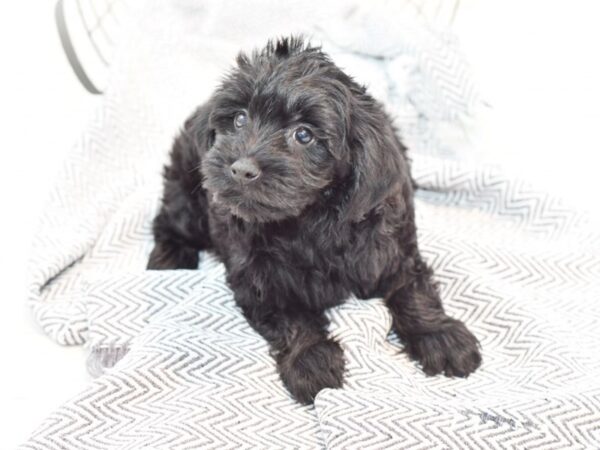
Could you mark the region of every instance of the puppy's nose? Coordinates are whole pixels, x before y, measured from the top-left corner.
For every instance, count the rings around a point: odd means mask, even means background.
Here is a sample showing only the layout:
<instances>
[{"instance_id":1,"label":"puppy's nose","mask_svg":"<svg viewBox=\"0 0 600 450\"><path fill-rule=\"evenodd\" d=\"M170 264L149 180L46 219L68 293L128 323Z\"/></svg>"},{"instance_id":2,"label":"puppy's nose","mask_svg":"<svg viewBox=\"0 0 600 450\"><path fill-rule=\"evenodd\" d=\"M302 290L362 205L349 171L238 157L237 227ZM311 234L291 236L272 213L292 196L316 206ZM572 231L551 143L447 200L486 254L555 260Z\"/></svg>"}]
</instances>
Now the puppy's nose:
<instances>
[{"instance_id":1,"label":"puppy's nose","mask_svg":"<svg viewBox=\"0 0 600 450\"><path fill-rule=\"evenodd\" d=\"M237 180L243 183L247 183L251 181L255 180L260 176L261 172L257 164L254 159L248 158L241 158L233 163L230 168L232 176Z\"/></svg>"}]
</instances>

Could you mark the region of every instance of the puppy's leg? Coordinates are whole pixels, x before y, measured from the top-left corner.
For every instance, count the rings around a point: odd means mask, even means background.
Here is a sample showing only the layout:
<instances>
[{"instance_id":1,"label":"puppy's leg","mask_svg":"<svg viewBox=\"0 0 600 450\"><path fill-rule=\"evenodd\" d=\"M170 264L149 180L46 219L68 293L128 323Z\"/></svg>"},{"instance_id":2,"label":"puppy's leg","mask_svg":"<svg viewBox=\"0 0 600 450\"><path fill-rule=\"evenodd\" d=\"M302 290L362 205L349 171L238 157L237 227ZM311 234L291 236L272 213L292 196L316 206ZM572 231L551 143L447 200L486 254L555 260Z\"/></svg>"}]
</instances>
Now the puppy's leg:
<instances>
[{"instance_id":1,"label":"puppy's leg","mask_svg":"<svg viewBox=\"0 0 600 450\"><path fill-rule=\"evenodd\" d=\"M405 343L407 353L421 364L423 371L428 375L434 375L442 372L447 376L465 377L477 369L481 362L478 341L463 323L448 316L444 312L437 288L432 279L432 271L423 261L417 252L410 267L405 267L405 275L399 277L401 287L394 290L387 297L387 305L392 315L394 329Z\"/></svg>"},{"instance_id":2,"label":"puppy's leg","mask_svg":"<svg viewBox=\"0 0 600 450\"><path fill-rule=\"evenodd\" d=\"M199 251L208 248L208 245L204 245L196 239L186 239L186 236L179 229L180 224L172 220L171 215L163 209L155 219L153 225L153 229L155 244L148 260L147 269L154 270L185 269L194 269L198 267L199 259ZM179 218L186 214L185 210L180 213ZM198 235L202 237L202 230L197 230ZM207 230L205 235L208 236Z\"/></svg>"},{"instance_id":3,"label":"puppy's leg","mask_svg":"<svg viewBox=\"0 0 600 450\"><path fill-rule=\"evenodd\" d=\"M161 210L154 220L153 225L153 230L155 245L150 255L147 268L155 270L180 269L194 269L198 267L199 258L198 254L200 250L207 249L211 247L208 225L207 209L208 207L204 192L196 192L194 199L190 194L191 190L185 186L185 182L177 177L177 170L172 166L165 169L165 191ZM202 182L198 176L197 183ZM189 177L188 173L182 177Z\"/></svg>"},{"instance_id":4,"label":"puppy's leg","mask_svg":"<svg viewBox=\"0 0 600 450\"><path fill-rule=\"evenodd\" d=\"M280 376L285 386L296 400L304 404L311 404L319 391L325 388L338 388L342 386L345 362L343 351L338 342L332 339L328 338L327 331L328 320L323 313L300 311L286 312L279 310L271 310L262 306L243 307L246 318L252 327L267 340L271 348L271 354L275 359Z\"/></svg>"}]
</instances>

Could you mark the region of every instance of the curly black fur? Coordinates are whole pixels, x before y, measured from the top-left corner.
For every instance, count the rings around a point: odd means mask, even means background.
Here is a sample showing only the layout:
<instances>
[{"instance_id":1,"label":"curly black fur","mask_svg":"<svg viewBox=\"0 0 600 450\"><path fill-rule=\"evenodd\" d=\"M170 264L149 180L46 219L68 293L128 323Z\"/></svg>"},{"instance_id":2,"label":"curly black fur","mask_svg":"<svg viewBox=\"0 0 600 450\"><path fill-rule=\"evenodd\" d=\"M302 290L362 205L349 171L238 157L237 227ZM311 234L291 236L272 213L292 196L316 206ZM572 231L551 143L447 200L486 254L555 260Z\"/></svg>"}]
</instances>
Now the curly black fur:
<instances>
[{"instance_id":1,"label":"curly black fur","mask_svg":"<svg viewBox=\"0 0 600 450\"><path fill-rule=\"evenodd\" d=\"M271 42L261 51L238 56L236 66L213 95L185 123L173 146L170 165L166 167L162 208L154 222L155 245L148 264L149 269L197 268L199 250L213 250L226 265L229 283L247 320L269 343L284 384L298 401L310 404L321 389L343 385L344 357L340 344L328 337L325 309L341 304L351 293L360 298L384 297L393 317L393 327L404 342L409 355L419 362L427 375L467 376L481 364L477 340L460 322L445 315L431 271L418 251L413 203L413 186L406 152L382 106L319 50L294 37ZM306 136L306 129L313 140L305 144L296 138Z\"/></svg>"}]
</instances>

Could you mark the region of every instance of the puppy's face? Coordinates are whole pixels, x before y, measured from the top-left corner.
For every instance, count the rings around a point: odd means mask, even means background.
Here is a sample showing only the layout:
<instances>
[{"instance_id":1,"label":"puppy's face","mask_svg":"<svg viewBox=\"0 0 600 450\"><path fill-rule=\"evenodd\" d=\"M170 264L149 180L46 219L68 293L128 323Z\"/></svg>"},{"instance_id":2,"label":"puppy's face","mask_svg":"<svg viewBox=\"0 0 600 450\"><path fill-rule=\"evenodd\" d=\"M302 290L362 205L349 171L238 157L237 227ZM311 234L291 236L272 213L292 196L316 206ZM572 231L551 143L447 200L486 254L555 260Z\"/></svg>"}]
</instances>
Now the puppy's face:
<instances>
[{"instance_id":1,"label":"puppy's face","mask_svg":"<svg viewBox=\"0 0 600 450\"><path fill-rule=\"evenodd\" d=\"M348 94L342 81L347 77L320 52L313 49L290 49L268 48L250 58L240 54L237 66L213 97L213 106L209 121L211 137L209 150L202 163L203 184L214 201L228 208L232 214L249 222L270 222L300 215L306 207L318 201L324 190L332 181L340 161L346 123L345 110L345 98Z\"/></svg>"}]
</instances>

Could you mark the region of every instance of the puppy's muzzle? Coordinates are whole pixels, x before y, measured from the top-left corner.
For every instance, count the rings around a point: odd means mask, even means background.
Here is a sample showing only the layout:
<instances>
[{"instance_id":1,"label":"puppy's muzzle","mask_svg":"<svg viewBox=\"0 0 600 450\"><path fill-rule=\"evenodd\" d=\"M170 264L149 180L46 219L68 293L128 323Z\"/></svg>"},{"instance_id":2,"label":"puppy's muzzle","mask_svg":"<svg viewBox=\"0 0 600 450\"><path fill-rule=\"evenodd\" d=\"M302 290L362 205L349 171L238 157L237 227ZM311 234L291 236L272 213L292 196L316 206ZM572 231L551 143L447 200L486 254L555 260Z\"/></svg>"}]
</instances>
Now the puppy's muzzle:
<instances>
[{"instance_id":1,"label":"puppy's muzzle","mask_svg":"<svg viewBox=\"0 0 600 450\"><path fill-rule=\"evenodd\" d=\"M239 182L244 183L248 183L255 180L259 178L261 174L261 171L254 159L245 157L238 160L233 163L230 167L231 174L233 178Z\"/></svg>"}]
</instances>

